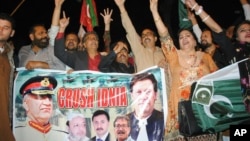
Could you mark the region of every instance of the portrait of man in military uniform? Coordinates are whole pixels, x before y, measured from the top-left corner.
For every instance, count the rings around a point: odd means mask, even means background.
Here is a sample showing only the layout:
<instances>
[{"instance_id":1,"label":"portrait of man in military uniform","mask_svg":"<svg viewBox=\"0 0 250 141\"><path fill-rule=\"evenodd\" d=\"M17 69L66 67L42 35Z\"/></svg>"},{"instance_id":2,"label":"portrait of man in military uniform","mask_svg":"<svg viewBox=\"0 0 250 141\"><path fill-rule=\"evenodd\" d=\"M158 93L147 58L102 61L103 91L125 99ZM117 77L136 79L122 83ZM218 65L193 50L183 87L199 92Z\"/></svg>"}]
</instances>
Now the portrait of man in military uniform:
<instances>
[{"instance_id":1,"label":"portrait of man in military uniform","mask_svg":"<svg viewBox=\"0 0 250 141\"><path fill-rule=\"evenodd\" d=\"M25 109L27 117L24 125L19 125L15 127L15 131L14 133L16 141L63 141L65 138L67 134L54 125L52 125L49 121L52 116L53 112L53 102L52 98L54 95L54 89L55 89L57 85L57 81L54 77L50 76L36 76L29 79L21 85L20 92L22 99L22 104L24 109Z\"/></svg>"}]
</instances>

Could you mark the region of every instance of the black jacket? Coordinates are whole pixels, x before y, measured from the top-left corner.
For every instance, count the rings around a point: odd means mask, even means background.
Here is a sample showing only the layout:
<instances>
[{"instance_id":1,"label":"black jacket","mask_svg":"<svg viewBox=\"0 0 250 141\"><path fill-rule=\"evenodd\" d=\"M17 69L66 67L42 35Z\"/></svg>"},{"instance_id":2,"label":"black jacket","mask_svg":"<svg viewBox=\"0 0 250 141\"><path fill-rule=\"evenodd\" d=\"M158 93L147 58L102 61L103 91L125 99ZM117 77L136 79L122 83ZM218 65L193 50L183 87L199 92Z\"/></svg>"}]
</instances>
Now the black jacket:
<instances>
[{"instance_id":1,"label":"black jacket","mask_svg":"<svg viewBox=\"0 0 250 141\"><path fill-rule=\"evenodd\" d=\"M88 65L89 67L88 58L88 54L86 50L82 51L79 51L69 52L65 50L64 38L59 38L61 39L56 39L55 42L54 52L56 57L61 60L61 61L75 70L89 70ZM102 60L102 55L101 58Z\"/></svg>"},{"instance_id":2,"label":"black jacket","mask_svg":"<svg viewBox=\"0 0 250 141\"><path fill-rule=\"evenodd\" d=\"M129 64L128 68L125 64L116 62L116 53L113 51L111 51L107 56L103 57L99 65L99 70L102 72L111 72L126 73L130 73L130 74L135 72L134 66L131 64Z\"/></svg>"},{"instance_id":3,"label":"black jacket","mask_svg":"<svg viewBox=\"0 0 250 141\"><path fill-rule=\"evenodd\" d=\"M151 116L147 119L147 123L146 127L148 138L149 141L155 141L153 140L159 141L163 141L164 131L164 117L163 112L158 111L154 109L154 110ZM128 115L130 119L131 125L131 136L133 140L137 140L138 135L140 130L138 126L139 119L138 121L134 115L134 111L133 113L129 113Z\"/></svg>"}]
</instances>

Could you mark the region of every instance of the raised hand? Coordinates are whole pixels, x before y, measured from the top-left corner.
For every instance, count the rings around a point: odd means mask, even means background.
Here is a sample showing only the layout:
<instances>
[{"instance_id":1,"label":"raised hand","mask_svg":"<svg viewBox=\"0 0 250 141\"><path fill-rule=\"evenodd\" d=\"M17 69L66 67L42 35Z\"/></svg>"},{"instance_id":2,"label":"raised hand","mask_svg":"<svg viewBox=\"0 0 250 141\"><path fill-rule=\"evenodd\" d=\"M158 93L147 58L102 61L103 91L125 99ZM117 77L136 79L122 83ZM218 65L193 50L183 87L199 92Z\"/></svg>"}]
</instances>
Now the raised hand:
<instances>
[{"instance_id":1,"label":"raised hand","mask_svg":"<svg viewBox=\"0 0 250 141\"><path fill-rule=\"evenodd\" d=\"M185 3L188 7L189 8L193 10L195 7L193 6L197 5L196 1L194 0L185 0Z\"/></svg>"},{"instance_id":2,"label":"raised hand","mask_svg":"<svg viewBox=\"0 0 250 141\"><path fill-rule=\"evenodd\" d=\"M125 0L114 0L117 6L119 7L124 6Z\"/></svg>"},{"instance_id":3,"label":"raised hand","mask_svg":"<svg viewBox=\"0 0 250 141\"><path fill-rule=\"evenodd\" d=\"M187 9L187 13L188 19L192 21L193 20L196 18L195 15L191 10L192 9Z\"/></svg>"},{"instance_id":4,"label":"raised hand","mask_svg":"<svg viewBox=\"0 0 250 141\"><path fill-rule=\"evenodd\" d=\"M158 9L158 0L150 0L150 9L153 13L153 11L157 11Z\"/></svg>"},{"instance_id":5,"label":"raised hand","mask_svg":"<svg viewBox=\"0 0 250 141\"><path fill-rule=\"evenodd\" d=\"M116 54L120 53L122 49L123 50L124 48L127 49L123 46L125 46L124 43L118 42L114 48L115 49L113 49Z\"/></svg>"},{"instance_id":6,"label":"raised hand","mask_svg":"<svg viewBox=\"0 0 250 141\"><path fill-rule=\"evenodd\" d=\"M68 26L70 18L68 16L67 18L64 10L63 12L63 18L61 18L59 22L60 28L64 28L64 29Z\"/></svg>"},{"instance_id":7,"label":"raised hand","mask_svg":"<svg viewBox=\"0 0 250 141\"><path fill-rule=\"evenodd\" d=\"M55 0L55 5L57 6L61 6L64 2L66 0Z\"/></svg>"},{"instance_id":8,"label":"raised hand","mask_svg":"<svg viewBox=\"0 0 250 141\"><path fill-rule=\"evenodd\" d=\"M113 11L113 9L109 10L109 8L105 8L107 9L104 9L104 12L99 14L103 17L105 25L108 24L112 23L110 22L114 20L111 18Z\"/></svg>"}]
</instances>

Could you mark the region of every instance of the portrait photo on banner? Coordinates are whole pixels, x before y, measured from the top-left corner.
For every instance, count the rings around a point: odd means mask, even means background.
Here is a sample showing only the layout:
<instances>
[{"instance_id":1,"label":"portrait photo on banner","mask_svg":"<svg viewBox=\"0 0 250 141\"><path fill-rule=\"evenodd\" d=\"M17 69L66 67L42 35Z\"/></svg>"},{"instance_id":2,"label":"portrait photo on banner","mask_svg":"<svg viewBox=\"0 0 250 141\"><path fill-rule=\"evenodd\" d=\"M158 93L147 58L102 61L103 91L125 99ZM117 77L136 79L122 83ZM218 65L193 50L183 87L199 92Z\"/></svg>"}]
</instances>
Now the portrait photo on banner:
<instances>
[{"instance_id":1,"label":"portrait photo on banner","mask_svg":"<svg viewBox=\"0 0 250 141\"><path fill-rule=\"evenodd\" d=\"M13 96L13 132L17 141L27 141L35 139L38 141L69 141L74 139L78 139L84 141L101 139L113 141L119 138L123 138L131 140L140 140L142 136L147 136L148 140L162 140L164 135L165 120L167 116L167 94L164 70L156 66L134 74L114 73L104 73L92 71L75 71L69 74L65 71L61 71L46 69L27 70L23 68L19 68L14 84ZM119 135L120 130L124 133Z\"/></svg>"}]
</instances>

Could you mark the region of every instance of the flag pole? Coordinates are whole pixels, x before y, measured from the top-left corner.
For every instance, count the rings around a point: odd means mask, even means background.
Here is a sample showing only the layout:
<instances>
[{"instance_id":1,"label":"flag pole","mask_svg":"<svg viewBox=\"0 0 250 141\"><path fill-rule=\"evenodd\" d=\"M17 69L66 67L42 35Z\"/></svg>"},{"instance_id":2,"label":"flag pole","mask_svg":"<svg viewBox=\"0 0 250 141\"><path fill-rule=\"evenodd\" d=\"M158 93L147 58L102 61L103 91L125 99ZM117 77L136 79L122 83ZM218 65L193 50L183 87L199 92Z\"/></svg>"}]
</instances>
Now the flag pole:
<instances>
[{"instance_id":1,"label":"flag pole","mask_svg":"<svg viewBox=\"0 0 250 141\"><path fill-rule=\"evenodd\" d=\"M10 15L11 16L15 13L24 2L26 0L22 0L12 12Z\"/></svg>"}]
</instances>

